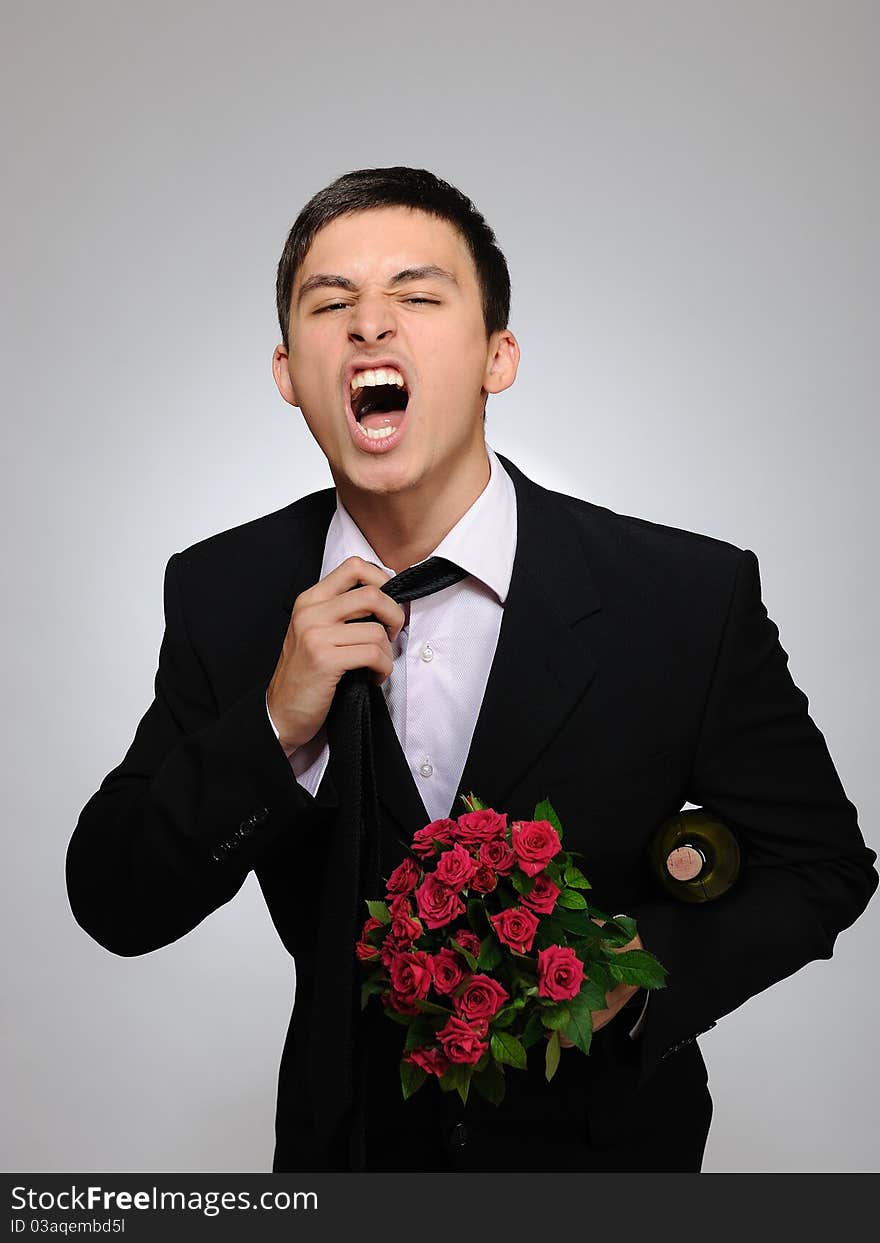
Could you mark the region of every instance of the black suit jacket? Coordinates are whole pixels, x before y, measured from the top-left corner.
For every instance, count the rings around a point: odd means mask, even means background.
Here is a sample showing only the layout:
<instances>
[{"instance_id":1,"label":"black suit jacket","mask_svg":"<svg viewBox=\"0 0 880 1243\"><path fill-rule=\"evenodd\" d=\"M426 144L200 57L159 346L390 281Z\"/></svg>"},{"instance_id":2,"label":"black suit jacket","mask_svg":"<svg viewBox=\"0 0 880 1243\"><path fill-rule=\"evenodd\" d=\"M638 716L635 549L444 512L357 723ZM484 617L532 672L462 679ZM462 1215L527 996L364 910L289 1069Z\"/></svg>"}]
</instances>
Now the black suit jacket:
<instances>
[{"instance_id":1,"label":"black suit jacket","mask_svg":"<svg viewBox=\"0 0 880 1243\"><path fill-rule=\"evenodd\" d=\"M584 852L595 906L635 916L644 945L668 968L667 988L654 992L632 1065L593 1088L586 1104L599 1135L626 1092L636 1102L658 1070L684 1084L707 1079L696 1037L748 999L817 958L830 958L836 937L861 914L877 886L876 852L867 848L807 700L792 680L777 630L762 602L757 557L725 541L624 515L537 485L502 455L516 488L518 544L498 644L460 787L514 818L531 818L536 802L549 796L561 818L567 847ZM102 945L118 955L140 955L177 940L234 895L254 868L279 935L296 962L298 990L280 1071L275 1169L332 1169L335 1159L316 1151L303 1052L317 1018L309 1012L316 971L324 968L314 935L323 859L338 805L331 764L315 799L297 783L267 719L265 697L297 595L317 582L336 491L328 487L273 513L197 543L168 560L164 587L165 627L152 701L126 754L82 810L66 854L68 893L75 919ZM735 830L744 852L738 887L717 902L695 906L678 903L659 890L647 867L646 850L657 826L689 801L717 814ZM386 841L409 835L430 820L394 732L380 688L372 687L380 809Z\"/></svg>"}]
</instances>

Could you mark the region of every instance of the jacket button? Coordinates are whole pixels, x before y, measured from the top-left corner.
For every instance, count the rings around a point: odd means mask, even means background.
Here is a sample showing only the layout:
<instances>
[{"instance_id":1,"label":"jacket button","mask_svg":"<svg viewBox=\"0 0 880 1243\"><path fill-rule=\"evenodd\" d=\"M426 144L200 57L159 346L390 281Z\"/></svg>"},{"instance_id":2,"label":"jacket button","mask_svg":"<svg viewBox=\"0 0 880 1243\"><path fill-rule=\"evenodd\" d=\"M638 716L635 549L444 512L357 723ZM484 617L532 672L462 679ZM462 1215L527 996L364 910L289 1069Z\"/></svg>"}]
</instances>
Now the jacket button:
<instances>
[{"instance_id":1,"label":"jacket button","mask_svg":"<svg viewBox=\"0 0 880 1243\"><path fill-rule=\"evenodd\" d=\"M212 858L218 862L223 862L226 858L228 853L228 849L226 845L221 843L212 853Z\"/></svg>"},{"instance_id":2,"label":"jacket button","mask_svg":"<svg viewBox=\"0 0 880 1243\"><path fill-rule=\"evenodd\" d=\"M450 1141L453 1146L458 1147L464 1147L468 1141L469 1135L468 1129L464 1123L460 1122L451 1128L450 1137Z\"/></svg>"},{"instance_id":3,"label":"jacket button","mask_svg":"<svg viewBox=\"0 0 880 1243\"><path fill-rule=\"evenodd\" d=\"M264 807L252 813L251 821L255 824L261 824L268 818L269 812L268 808Z\"/></svg>"},{"instance_id":4,"label":"jacket button","mask_svg":"<svg viewBox=\"0 0 880 1243\"><path fill-rule=\"evenodd\" d=\"M254 827L250 821L246 820L241 822L241 823L236 831L236 837L242 839L247 837L252 834Z\"/></svg>"}]
</instances>

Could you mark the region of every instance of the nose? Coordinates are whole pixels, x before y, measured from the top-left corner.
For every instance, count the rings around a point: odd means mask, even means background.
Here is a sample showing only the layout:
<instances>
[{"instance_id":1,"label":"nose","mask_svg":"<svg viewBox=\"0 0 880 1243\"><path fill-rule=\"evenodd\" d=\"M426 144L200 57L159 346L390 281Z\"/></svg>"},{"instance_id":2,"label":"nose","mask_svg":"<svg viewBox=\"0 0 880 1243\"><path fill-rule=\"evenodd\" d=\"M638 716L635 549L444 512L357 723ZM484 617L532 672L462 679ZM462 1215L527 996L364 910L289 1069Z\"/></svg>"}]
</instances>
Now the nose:
<instances>
[{"instance_id":1,"label":"nose","mask_svg":"<svg viewBox=\"0 0 880 1243\"><path fill-rule=\"evenodd\" d=\"M349 325L349 336L351 340L360 343L368 343L374 341L382 341L394 333L394 321L392 309L381 295L373 296L363 295L353 310Z\"/></svg>"}]
</instances>

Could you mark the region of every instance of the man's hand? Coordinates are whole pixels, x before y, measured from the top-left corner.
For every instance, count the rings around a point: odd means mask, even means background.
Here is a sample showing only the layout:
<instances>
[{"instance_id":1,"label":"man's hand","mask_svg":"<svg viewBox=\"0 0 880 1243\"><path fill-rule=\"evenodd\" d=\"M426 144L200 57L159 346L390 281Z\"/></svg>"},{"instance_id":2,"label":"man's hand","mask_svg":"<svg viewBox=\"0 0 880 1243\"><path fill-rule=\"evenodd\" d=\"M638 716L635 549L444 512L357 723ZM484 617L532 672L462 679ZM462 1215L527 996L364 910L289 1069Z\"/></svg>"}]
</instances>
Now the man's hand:
<instances>
[{"instance_id":1,"label":"man's hand","mask_svg":"<svg viewBox=\"0 0 880 1243\"><path fill-rule=\"evenodd\" d=\"M606 993L606 1007L600 1010L591 1011L593 1033L599 1030L613 1019L618 1012L639 990L639 986L620 983ZM637 931L635 937L628 943L622 946L613 947L615 952L623 952L635 949L645 949ZM560 1032L559 1038L561 1047L573 1047L573 1043ZM602 927L606 921L599 919L592 920ZM545 1038L549 1038L550 1033L545 1031Z\"/></svg>"},{"instance_id":2,"label":"man's hand","mask_svg":"<svg viewBox=\"0 0 880 1243\"><path fill-rule=\"evenodd\" d=\"M390 580L386 571L353 555L296 598L278 663L268 687L267 705L285 753L309 741L325 722L338 683L344 673L355 668L369 668L371 680L378 686L390 675L393 667L392 644L406 621L404 608L380 588ZM379 620L349 625L349 621L372 614Z\"/></svg>"}]
</instances>

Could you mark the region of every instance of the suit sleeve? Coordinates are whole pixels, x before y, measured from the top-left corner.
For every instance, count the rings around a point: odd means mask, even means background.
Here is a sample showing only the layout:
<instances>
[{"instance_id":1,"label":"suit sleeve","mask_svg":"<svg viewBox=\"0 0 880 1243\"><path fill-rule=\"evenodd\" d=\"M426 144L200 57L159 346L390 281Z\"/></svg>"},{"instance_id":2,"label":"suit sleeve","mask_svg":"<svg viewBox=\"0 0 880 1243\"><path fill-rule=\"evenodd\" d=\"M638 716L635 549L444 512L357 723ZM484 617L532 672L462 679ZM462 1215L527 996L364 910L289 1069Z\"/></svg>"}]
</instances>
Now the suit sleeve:
<instances>
[{"instance_id":1,"label":"suit sleeve","mask_svg":"<svg viewBox=\"0 0 880 1243\"><path fill-rule=\"evenodd\" d=\"M182 554L174 554L166 566L164 585L165 629L160 649L153 701L141 720L125 757L106 777L81 812L66 853L66 878L69 903L79 925L109 951L127 956L145 953L178 939L239 891L250 869L270 857L274 842L284 833L307 832L316 801L297 781L270 724L266 706L267 680L256 685L221 713L208 679L187 633L178 580Z\"/></svg>"},{"instance_id":2,"label":"suit sleeve","mask_svg":"<svg viewBox=\"0 0 880 1243\"><path fill-rule=\"evenodd\" d=\"M860 916L878 886L877 853L867 847L858 826L856 808L846 797L822 734L808 713L808 699L792 680L777 628L762 602L759 568L755 554L746 548L741 556L701 722L687 798L724 821L737 837L743 855L740 876L730 891L715 901L691 906L663 896L632 909L645 948L657 956L668 972L666 988L653 991L641 1042L639 1086L649 1078L658 1064L754 996L816 959L831 957L836 937Z\"/></svg>"}]
</instances>

